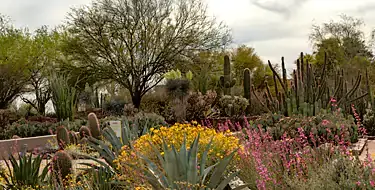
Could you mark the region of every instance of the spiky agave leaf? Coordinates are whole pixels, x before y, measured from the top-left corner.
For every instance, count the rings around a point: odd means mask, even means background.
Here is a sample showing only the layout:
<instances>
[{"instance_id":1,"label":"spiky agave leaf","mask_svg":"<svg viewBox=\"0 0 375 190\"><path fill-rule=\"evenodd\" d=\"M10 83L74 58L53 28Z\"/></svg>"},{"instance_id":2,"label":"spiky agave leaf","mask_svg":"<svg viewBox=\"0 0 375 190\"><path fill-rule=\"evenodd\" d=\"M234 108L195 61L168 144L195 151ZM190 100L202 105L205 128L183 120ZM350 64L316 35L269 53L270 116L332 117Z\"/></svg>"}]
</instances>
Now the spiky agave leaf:
<instances>
[{"instance_id":1,"label":"spiky agave leaf","mask_svg":"<svg viewBox=\"0 0 375 190\"><path fill-rule=\"evenodd\" d=\"M200 135L198 135L191 145L189 150L187 150L186 143L186 136L178 152L173 145L169 148L164 139L163 140L163 147L164 155L161 155L160 151L150 143L158 158L161 168L159 169L156 163L153 162L148 158L140 154L140 158L144 160L147 165L145 170L146 178L151 185L156 189L161 187L165 189L167 188L174 189L178 188L177 182L182 182L191 185L207 185L208 188L221 190L225 188L230 181L238 174L234 173L227 177L223 176L227 167L234 156L237 150L234 151L219 162L210 166L205 168L208 152L212 143L212 139L205 149L201 159L198 164L198 160L197 156ZM208 182L205 181L213 169L213 171ZM201 167L198 172L198 166L200 166ZM199 189L205 189L203 186Z\"/></svg>"}]
</instances>

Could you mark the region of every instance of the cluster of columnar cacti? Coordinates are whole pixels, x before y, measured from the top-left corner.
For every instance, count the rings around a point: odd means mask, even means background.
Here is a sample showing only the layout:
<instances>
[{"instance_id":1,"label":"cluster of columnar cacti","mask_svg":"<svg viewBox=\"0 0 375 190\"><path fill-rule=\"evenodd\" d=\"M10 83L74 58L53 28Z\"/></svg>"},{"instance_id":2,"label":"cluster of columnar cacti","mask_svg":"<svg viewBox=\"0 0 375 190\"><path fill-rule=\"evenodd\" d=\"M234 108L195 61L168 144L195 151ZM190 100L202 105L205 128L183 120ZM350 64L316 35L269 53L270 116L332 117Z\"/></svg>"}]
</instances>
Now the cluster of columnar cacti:
<instances>
[{"instance_id":1,"label":"cluster of columnar cacti","mask_svg":"<svg viewBox=\"0 0 375 190\"><path fill-rule=\"evenodd\" d=\"M62 150L56 152L51 162L51 165L54 177L59 182L66 179L68 175L72 174L73 170L72 163L72 157L66 152Z\"/></svg>"},{"instance_id":2,"label":"cluster of columnar cacti","mask_svg":"<svg viewBox=\"0 0 375 190\"><path fill-rule=\"evenodd\" d=\"M250 71L246 68L244 75L244 96L250 100L249 92L252 91L253 95L260 103L262 105L270 111L282 113L287 116L290 116L294 114L301 114L309 116L313 116L322 109L328 109L331 105L331 98L335 98L336 105L346 110L350 110L350 104L367 96L367 92L358 91L363 76L359 73L349 88L349 83L344 78L344 74L343 70L338 71L333 79L329 76L326 68L328 62L324 62L321 68L315 67L303 59L303 53L301 53L301 57L297 61L297 69L293 71L293 77L291 81L287 79L287 75L284 60L282 57L282 76L276 71L273 65L269 61L268 63L273 73L273 78L276 97L271 92L266 81L266 89L263 95L265 101L261 101L261 98L255 93L254 86L251 85L251 81L249 75ZM248 90L249 86L251 86L251 90ZM333 80L334 84L330 84Z\"/></svg>"},{"instance_id":3,"label":"cluster of columnar cacti","mask_svg":"<svg viewBox=\"0 0 375 190\"><path fill-rule=\"evenodd\" d=\"M231 77L231 67L230 63L229 56L225 55L224 58L224 76L221 76L220 79L220 85L224 90L224 95L231 95L231 88L235 85L236 81L236 79Z\"/></svg>"},{"instance_id":4,"label":"cluster of columnar cacti","mask_svg":"<svg viewBox=\"0 0 375 190\"><path fill-rule=\"evenodd\" d=\"M62 151L67 145L72 144L78 144L83 142L86 140L81 140L84 138L93 137L97 139L99 138L101 134L99 121L96 116L95 113L90 113L88 116L88 127L86 126L82 126L79 130L79 134L77 134L77 132L72 131L68 131L66 127L62 126L59 126L56 130L56 136L59 147Z\"/></svg>"}]
</instances>

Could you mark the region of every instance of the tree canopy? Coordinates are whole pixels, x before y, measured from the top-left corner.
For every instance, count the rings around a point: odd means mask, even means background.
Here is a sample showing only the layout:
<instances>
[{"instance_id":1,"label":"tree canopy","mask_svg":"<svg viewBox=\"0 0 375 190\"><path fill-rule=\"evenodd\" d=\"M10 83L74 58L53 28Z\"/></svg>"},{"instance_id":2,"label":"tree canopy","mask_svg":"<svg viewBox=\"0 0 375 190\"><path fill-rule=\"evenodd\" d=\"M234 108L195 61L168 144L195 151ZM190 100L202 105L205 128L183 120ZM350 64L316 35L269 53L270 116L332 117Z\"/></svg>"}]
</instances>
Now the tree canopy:
<instances>
[{"instance_id":1,"label":"tree canopy","mask_svg":"<svg viewBox=\"0 0 375 190\"><path fill-rule=\"evenodd\" d=\"M96 0L91 5L72 10L69 15L68 27L70 34L70 38L67 42L71 56L84 67L95 71L101 79L112 79L129 90L132 97L133 105L139 107L142 96L161 81L164 73L171 69L180 61L189 58L190 52L220 48L228 44L231 39L229 31L225 25L208 16L205 4L200 0Z\"/></svg>"}]
</instances>

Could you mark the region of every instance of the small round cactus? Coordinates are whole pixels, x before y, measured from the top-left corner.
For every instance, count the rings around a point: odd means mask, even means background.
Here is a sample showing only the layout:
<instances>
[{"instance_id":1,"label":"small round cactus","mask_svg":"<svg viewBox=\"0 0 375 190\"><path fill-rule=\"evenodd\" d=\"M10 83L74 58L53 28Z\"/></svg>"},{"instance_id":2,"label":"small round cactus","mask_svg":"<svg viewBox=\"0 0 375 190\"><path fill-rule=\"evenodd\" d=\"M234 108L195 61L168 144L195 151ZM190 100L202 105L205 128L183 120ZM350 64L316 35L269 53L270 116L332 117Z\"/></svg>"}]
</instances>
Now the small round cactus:
<instances>
[{"instance_id":1,"label":"small round cactus","mask_svg":"<svg viewBox=\"0 0 375 190\"><path fill-rule=\"evenodd\" d=\"M82 138L86 137L86 138L90 136L92 136L91 133L90 129L86 126L82 126L79 131L80 137Z\"/></svg>"},{"instance_id":2,"label":"small round cactus","mask_svg":"<svg viewBox=\"0 0 375 190\"><path fill-rule=\"evenodd\" d=\"M66 179L68 175L72 174L73 170L72 163L72 157L66 152L62 150L59 150L54 156L51 162L51 164L52 170L54 175L58 181Z\"/></svg>"}]
</instances>

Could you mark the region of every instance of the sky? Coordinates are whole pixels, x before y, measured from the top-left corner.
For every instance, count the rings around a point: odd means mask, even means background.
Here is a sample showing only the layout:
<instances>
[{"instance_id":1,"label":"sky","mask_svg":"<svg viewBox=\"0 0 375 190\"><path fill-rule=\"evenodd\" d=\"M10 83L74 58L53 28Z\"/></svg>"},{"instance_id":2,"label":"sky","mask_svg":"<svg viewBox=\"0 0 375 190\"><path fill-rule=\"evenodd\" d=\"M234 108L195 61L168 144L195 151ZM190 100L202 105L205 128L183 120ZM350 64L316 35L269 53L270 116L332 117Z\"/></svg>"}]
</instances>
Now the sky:
<instances>
[{"instance_id":1,"label":"sky","mask_svg":"<svg viewBox=\"0 0 375 190\"><path fill-rule=\"evenodd\" d=\"M312 52L312 46L308 39L311 28L313 24L320 24L339 19L339 14L346 14L364 20L366 26L362 29L369 38L371 29L375 28L375 14L371 14L375 9L375 2L370 0L204 0L207 1L210 16L216 16L218 21L223 21L231 29L234 41L234 45L243 44L253 47L259 56L265 61L269 60L273 63L279 63L281 56L284 56L287 64L288 70L293 67L293 60L295 60L300 52L304 52L308 53ZM55 26L64 22L69 11L72 7L90 4L91 0L0 0L0 13L11 17L14 24L18 27L28 27L33 30L43 25Z\"/></svg>"}]
</instances>

